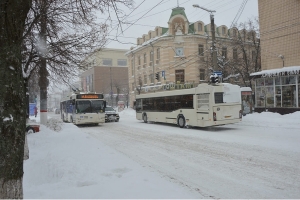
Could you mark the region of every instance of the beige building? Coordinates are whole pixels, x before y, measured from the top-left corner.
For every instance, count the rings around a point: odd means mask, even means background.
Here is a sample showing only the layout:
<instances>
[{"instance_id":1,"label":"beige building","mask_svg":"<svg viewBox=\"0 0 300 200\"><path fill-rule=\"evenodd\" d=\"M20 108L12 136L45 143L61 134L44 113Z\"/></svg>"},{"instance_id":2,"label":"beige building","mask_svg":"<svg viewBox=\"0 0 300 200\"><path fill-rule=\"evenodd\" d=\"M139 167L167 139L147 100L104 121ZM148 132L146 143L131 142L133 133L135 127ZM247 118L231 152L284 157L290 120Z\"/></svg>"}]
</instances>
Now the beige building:
<instances>
[{"instance_id":1,"label":"beige building","mask_svg":"<svg viewBox=\"0 0 300 200\"><path fill-rule=\"evenodd\" d=\"M259 19L260 27L260 32L262 55L261 53L262 65L262 70L275 69L291 66L299 66L300 60L300 47L299 49L300 41L300 0L278 0L274 1L262 0L258 0Z\"/></svg>"},{"instance_id":2,"label":"beige building","mask_svg":"<svg viewBox=\"0 0 300 200\"><path fill-rule=\"evenodd\" d=\"M300 109L300 56L300 0L278 0L274 1L264 0L258 0L259 19L260 27L261 51L262 70L263 71L251 74L255 79L256 86L255 89L255 109L259 112L266 109L283 114L293 112Z\"/></svg>"},{"instance_id":3,"label":"beige building","mask_svg":"<svg viewBox=\"0 0 300 200\"><path fill-rule=\"evenodd\" d=\"M128 75L127 58L124 54L129 50L121 49L117 49L105 48L93 53L83 60L82 65L86 70L81 73L81 86L83 91L88 91L92 92L103 93L109 105L116 106L118 101L124 101L125 106L129 99L128 92Z\"/></svg>"},{"instance_id":4,"label":"beige building","mask_svg":"<svg viewBox=\"0 0 300 200\"><path fill-rule=\"evenodd\" d=\"M161 27L157 27L153 30L148 31L148 33L137 39L137 46L131 49L126 53L129 63L129 67L128 71L129 75L130 106L133 106L136 92L144 87L158 85L162 85L170 83L180 84L187 83L193 83L195 86L201 83L210 81L209 77L213 71L222 71L223 77L226 77L236 72L230 70L224 70L221 68L213 69L210 49L212 41L211 24L204 24L201 20L191 24L187 18L185 13L185 9L181 7L173 8L168 22L166 18L168 24L167 28ZM218 53L223 57L225 62L230 58L235 59L240 56L232 45L229 45L238 34L245 33L234 27L230 29L224 25L219 26L215 25L215 33L217 42ZM251 49L248 50L249 54L251 54ZM231 82L237 79L230 79Z\"/></svg>"}]
</instances>

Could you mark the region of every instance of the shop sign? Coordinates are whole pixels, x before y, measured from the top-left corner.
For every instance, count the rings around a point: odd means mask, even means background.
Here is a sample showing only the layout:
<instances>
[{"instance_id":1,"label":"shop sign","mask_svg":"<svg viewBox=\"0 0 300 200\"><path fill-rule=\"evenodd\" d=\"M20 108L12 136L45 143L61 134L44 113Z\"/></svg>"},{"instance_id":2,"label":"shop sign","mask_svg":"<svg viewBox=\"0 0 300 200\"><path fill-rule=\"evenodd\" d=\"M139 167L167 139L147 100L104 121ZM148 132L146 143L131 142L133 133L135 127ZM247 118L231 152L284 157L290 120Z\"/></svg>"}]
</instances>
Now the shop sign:
<instances>
[{"instance_id":1,"label":"shop sign","mask_svg":"<svg viewBox=\"0 0 300 200\"><path fill-rule=\"evenodd\" d=\"M154 86L146 87L142 88L142 92L150 92L159 91L174 90L187 89L194 88L194 83L177 84L173 83L170 83L168 84L156 86Z\"/></svg>"},{"instance_id":2,"label":"shop sign","mask_svg":"<svg viewBox=\"0 0 300 200\"><path fill-rule=\"evenodd\" d=\"M263 78L268 77L282 76L289 75L296 75L300 74L300 70L291 70L293 71L288 71L276 72L266 73L262 74L262 76Z\"/></svg>"}]
</instances>

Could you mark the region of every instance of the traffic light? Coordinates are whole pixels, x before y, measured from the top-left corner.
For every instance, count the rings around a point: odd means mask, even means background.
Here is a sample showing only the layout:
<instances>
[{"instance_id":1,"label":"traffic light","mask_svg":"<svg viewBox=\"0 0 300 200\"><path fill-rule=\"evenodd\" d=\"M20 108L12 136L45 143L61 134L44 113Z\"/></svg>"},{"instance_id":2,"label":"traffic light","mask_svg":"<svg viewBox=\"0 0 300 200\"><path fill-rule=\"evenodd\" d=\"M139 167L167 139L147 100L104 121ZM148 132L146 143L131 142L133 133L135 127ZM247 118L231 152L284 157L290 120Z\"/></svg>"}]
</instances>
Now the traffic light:
<instances>
[{"instance_id":1,"label":"traffic light","mask_svg":"<svg viewBox=\"0 0 300 200\"><path fill-rule=\"evenodd\" d=\"M155 79L158 80L159 80L159 73L156 73L155 75Z\"/></svg>"},{"instance_id":2,"label":"traffic light","mask_svg":"<svg viewBox=\"0 0 300 200\"><path fill-rule=\"evenodd\" d=\"M212 83L219 83L219 76L217 74L213 74L210 76L211 82Z\"/></svg>"},{"instance_id":3,"label":"traffic light","mask_svg":"<svg viewBox=\"0 0 300 200\"><path fill-rule=\"evenodd\" d=\"M215 83L219 83L219 76L217 75L215 75L215 81L214 79Z\"/></svg>"}]
</instances>

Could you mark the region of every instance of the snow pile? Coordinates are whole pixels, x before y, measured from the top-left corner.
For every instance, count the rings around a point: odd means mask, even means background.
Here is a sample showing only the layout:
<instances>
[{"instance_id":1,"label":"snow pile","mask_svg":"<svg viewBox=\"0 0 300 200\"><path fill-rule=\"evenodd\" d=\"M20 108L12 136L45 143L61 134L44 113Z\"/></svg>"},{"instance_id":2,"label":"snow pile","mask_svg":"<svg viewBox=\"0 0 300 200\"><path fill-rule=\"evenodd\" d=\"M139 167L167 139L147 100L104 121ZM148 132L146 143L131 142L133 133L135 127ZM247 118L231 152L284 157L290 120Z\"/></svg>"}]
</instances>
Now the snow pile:
<instances>
[{"instance_id":1,"label":"snow pile","mask_svg":"<svg viewBox=\"0 0 300 200\"><path fill-rule=\"evenodd\" d=\"M300 128L300 111L292 113L291 114L281 115L277 113L268 112L256 113L249 114L244 117L243 116L242 122L239 124L245 126L253 126L262 127L275 128L283 127L299 129ZM295 121L298 121L299 123L295 123Z\"/></svg>"},{"instance_id":2,"label":"snow pile","mask_svg":"<svg viewBox=\"0 0 300 200\"><path fill-rule=\"evenodd\" d=\"M136 111L134 109L130 108L125 108L124 110L119 112L120 117L125 117L123 118L128 117L134 117L135 119L136 115Z\"/></svg>"}]
</instances>

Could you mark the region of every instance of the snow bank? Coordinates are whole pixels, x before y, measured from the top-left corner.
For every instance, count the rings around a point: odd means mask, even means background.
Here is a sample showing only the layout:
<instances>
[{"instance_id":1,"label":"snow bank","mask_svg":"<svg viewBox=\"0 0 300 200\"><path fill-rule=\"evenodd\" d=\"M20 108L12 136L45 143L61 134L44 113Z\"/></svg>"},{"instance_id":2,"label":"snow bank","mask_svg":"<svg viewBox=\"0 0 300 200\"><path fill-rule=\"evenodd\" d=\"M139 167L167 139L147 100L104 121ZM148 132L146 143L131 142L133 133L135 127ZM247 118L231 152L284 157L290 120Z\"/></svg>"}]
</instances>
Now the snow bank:
<instances>
[{"instance_id":1,"label":"snow bank","mask_svg":"<svg viewBox=\"0 0 300 200\"><path fill-rule=\"evenodd\" d=\"M269 112L255 113L249 114L244 117L243 118L241 124L244 125L254 126L263 127L276 128L280 127L295 128L295 129L300 128L300 111L289 114L283 115L277 113Z\"/></svg>"}]
</instances>

